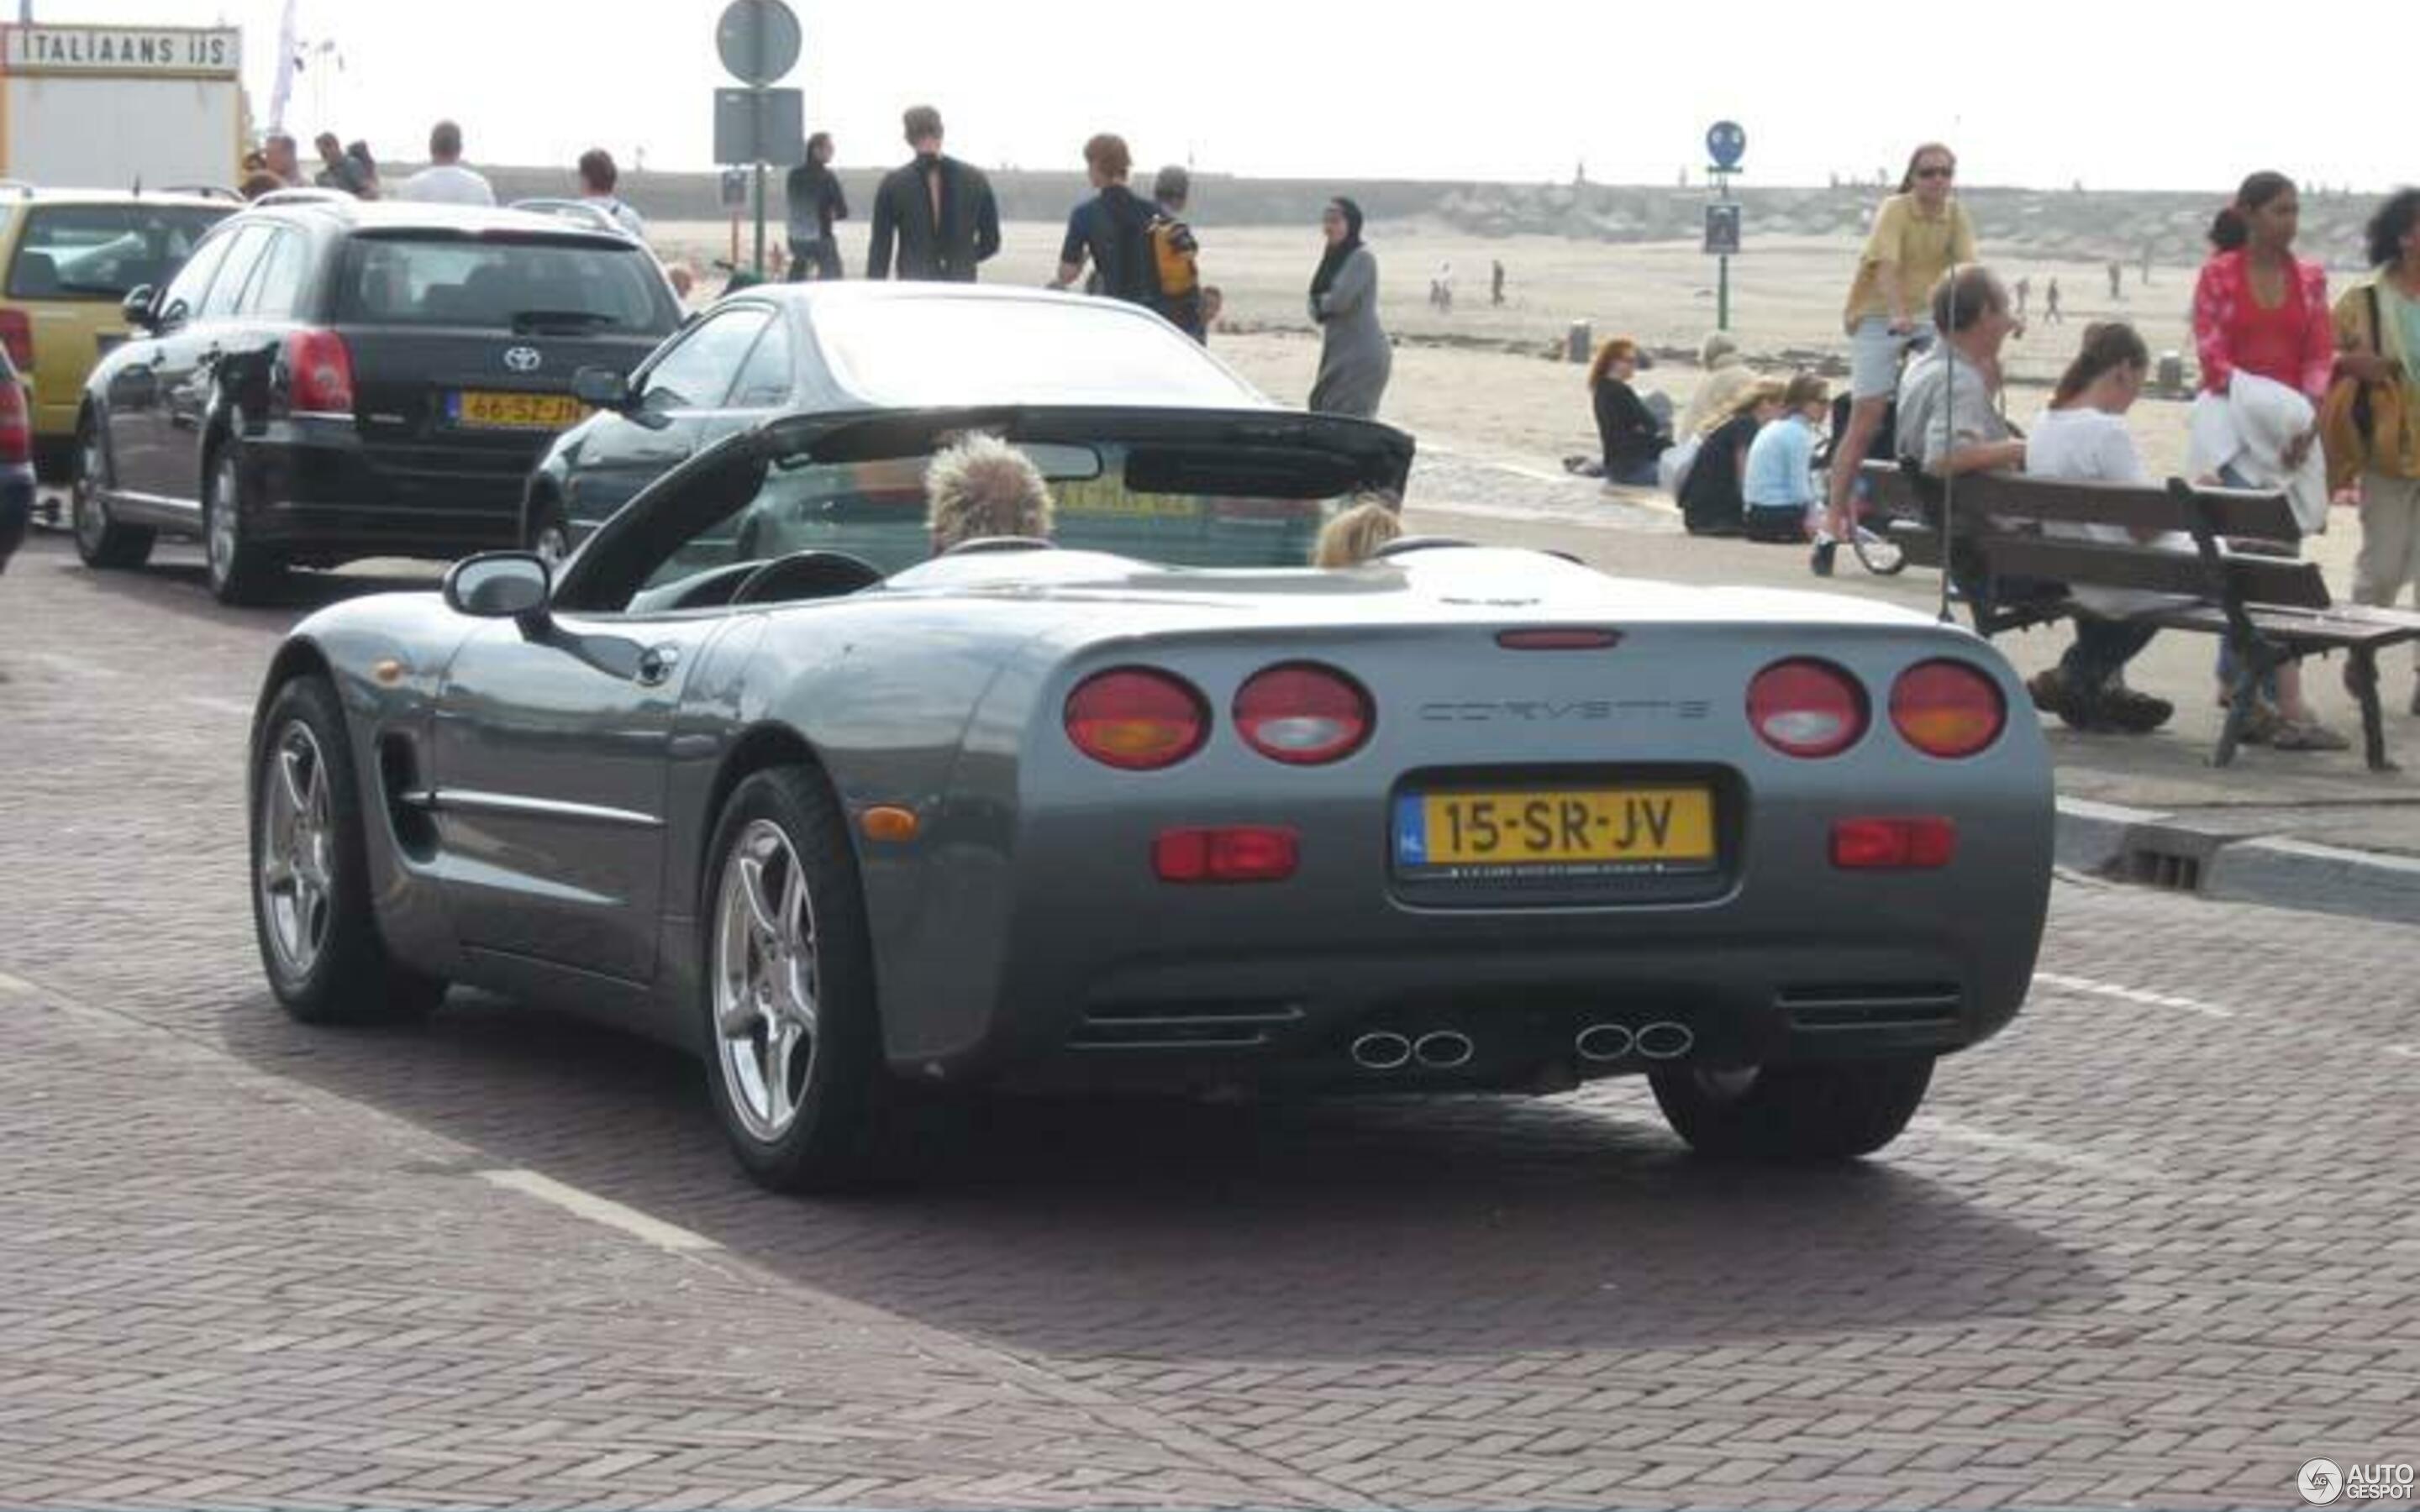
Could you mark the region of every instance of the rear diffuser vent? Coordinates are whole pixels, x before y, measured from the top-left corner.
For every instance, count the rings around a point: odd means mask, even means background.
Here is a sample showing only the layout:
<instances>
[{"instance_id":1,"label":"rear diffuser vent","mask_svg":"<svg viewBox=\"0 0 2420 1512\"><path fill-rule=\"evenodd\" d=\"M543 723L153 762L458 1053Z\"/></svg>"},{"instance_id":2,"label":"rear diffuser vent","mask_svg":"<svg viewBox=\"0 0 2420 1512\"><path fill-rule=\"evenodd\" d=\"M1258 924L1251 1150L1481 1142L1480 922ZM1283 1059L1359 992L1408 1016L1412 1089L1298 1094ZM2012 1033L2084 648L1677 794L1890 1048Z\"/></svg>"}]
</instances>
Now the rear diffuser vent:
<instances>
[{"instance_id":1,"label":"rear diffuser vent","mask_svg":"<svg viewBox=\"0 0 2420 1512\"><path fill-rule=\"evenodd\" d=\"M1299 1005L1290 1000L1223 1000L1199 1003L1108 1003L1089 1011L1068 1043L1074 1049L1128 1051L1250 1049L1269 1044L1274 1037L1301 1021L1304 1015Z\"/></svg>"},{"instance_id":2,"label":"rear diffuser vent","mask_svg":"<svg viewBox=\"0 0 2420 1512\"><path fill-rule=\"evenodd\" d=\"M1955 984L1813 984L1786 987L1776 994L1776 1001L1797 1026L1815 1029L1951 1024L1958 1020L1962 996Z\"/></svg>"}]
</instances>

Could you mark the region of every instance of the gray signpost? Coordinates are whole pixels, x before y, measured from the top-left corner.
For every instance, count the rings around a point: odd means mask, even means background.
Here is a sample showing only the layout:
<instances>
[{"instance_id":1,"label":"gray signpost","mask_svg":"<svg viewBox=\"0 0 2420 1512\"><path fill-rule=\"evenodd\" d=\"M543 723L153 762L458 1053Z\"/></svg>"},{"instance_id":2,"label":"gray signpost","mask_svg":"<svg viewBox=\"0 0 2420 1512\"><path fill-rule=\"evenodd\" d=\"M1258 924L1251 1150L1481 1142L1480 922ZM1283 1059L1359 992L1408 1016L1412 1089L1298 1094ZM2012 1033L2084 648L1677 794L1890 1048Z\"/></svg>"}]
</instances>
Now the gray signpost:
<instances>
[{"instance_id":1,"label":"gray signpost","mask_svg":"<svg viewBox=\"0 0 2420 1512\"><path fill-rule=\"evenodd\" d=\"M1730 179L1739 169L1746 140L1744 129L1734 121L1721 120L1709 129L1705 139L1710 160L1709 176L1714 186L1715 199L1706 207L1705 251L1718 257L1717 330L1728 331L1730 287L1728 272L1730 257L1740 250L1741 206L1730 196Z\"/></svg>"},{"instance_id":2,"label":"gray signpost","mask_svg":"<svg viewBox=\"0 0 2420 1512\"><path fill-rule=\"evenodd\" d=\"M753 167L754 269L759 278L765 276L767 162L797 162L803 158L803 100L799 89L769 87L799 62L802 41L799 22L783 0L731 0L718 20L715 45L726 69L748 87L716 91L715 130L716 158L721 162Z\"/></svg>"}]
</instances>

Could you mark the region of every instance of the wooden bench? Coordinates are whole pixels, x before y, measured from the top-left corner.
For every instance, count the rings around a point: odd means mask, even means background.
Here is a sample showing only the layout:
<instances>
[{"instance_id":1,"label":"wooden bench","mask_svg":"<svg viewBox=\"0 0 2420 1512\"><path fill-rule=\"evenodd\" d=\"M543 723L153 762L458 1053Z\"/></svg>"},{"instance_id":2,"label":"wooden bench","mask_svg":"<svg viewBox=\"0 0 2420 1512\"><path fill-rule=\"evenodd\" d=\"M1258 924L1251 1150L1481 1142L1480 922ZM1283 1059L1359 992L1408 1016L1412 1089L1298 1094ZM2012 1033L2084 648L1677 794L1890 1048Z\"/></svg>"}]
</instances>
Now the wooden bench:
<instances>
[{"instance_id":1,"label":"wooden bench","mask_svg":"<svg viewBox=\"0 0 2420 1512\"><path fill-rule=\"evenodd\" d=\"M2165 628L2211 634L2233 644L2239 675L2212 760L2222 767L2233 762L2258 682L2282 664L2343 649L2350 656L2351 686L2362 714L2365 756L2371 770L2388 771L2376 656L2397 642L2420 640L2420 613L2333 603L2318 564L2286 556L2302 533L2284 492L2196 486L2176 479L2162 487L2078 483L2000 473L1969 473L1956 479L1945 505L1943 481L1903 463L1869 461L1861 471L1869 491L1865 524L1893 540L1914 563L1946 568L1984 637L2087 613L2067 594L2078 586L2190 595L2196 601L2130 617ZM2081 539L2044 527L2109 525L2188 534L2195 548L2191 554L2138 542Z\"/></svg>"}]
</instances>

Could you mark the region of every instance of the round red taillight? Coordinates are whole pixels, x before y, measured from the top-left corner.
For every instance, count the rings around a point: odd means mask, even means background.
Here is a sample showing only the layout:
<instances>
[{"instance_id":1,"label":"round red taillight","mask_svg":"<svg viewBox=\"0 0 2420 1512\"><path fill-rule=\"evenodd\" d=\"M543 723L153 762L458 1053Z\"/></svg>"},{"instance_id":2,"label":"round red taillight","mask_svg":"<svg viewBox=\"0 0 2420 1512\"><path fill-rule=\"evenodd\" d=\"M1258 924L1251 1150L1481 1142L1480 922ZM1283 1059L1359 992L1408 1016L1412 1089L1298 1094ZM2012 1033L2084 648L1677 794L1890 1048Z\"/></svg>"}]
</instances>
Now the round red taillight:
<instances>
[{"instance_id":1,"label":"round red taillight","mask_svg":"<svg viewBox=\"0 0 2420 1512\"><path fill-rule=\"evenodd\" d=\"M1189 684L1171 674L1147 669L1125 668L1103 671L1085 680L1067 697L1063 723L1073 744L1086 755L1106 764L1128 770L1154 770L1176 764L1199 749L1209 733L1207 702Z\"/></svg>"},{"instance_id":2,"label":"round red taillight","mask_svg":"<svg viewBox=\"0 0 2420 1512\"><path fill-rule=\"evenodd\" d=\"M1233 713L1236 729L1248 745L1266 758L1292 764L1316 764L1338 761L1361 748L1375 723L1372 700L1358 684L1339 671L1314 663L1295 663L1267 668L1248 680L1235 696Z\"/></svg>"},{"instance_id":3,"label":"round red taillight","mask_svg":"<svg viewBox=\"0 0 2420 1512\"><path fill-rule=\"evenodd\" d=\"M1751 727L1767 745L1788 755L1806 759L1833 756L1854 745L1863 736L1869 721L1868 701L1861 686L1849 672L1829 663L1806 657L1778 662L1759 673L1748 689L1747 712Z\"/></svg>"},{"instance_id":4,"label":"round red taillight","mask_svg":"<svg viewBox=\"0 0 2420 1512\"><path fill-rule=\"evenodd\" d=\"M1892 723L1912 747L1931 756L1954 759L1974 755L1993 744L2006 725L2006 702L1997 683L1980 670L1961 661L1939 659L1922 662L1903 671L1894 683L1889 703Z\"/></svg>"}]
</instances>

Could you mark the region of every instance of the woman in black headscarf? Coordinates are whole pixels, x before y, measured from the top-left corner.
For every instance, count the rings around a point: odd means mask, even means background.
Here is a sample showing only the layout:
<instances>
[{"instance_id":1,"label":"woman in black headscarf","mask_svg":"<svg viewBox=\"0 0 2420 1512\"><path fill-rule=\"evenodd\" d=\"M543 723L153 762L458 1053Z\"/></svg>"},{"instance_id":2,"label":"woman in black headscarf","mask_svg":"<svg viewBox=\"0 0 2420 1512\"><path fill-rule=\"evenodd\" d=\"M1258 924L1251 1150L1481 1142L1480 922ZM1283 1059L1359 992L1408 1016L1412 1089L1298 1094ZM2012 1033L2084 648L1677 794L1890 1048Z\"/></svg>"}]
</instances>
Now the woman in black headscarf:
<instances>
[{"instance_id":1,"label":"woman in black headscarf","mask_svg":"<svg viewBox=\"0 0 2420 1512\"><path fill-rule=\"evenodd\" d=\"M1391 370L1391 346L1377 317L1378 283L1375 258L1361 239L1362 211L1351 199L1340 196L1329 203L1322 216L1326 247L1310 288L1309 307L1311 317L1323 330L1323 347L1318 375L1308 404L1312 410L1374 418Z\"/></svg>"}]
</instances>

